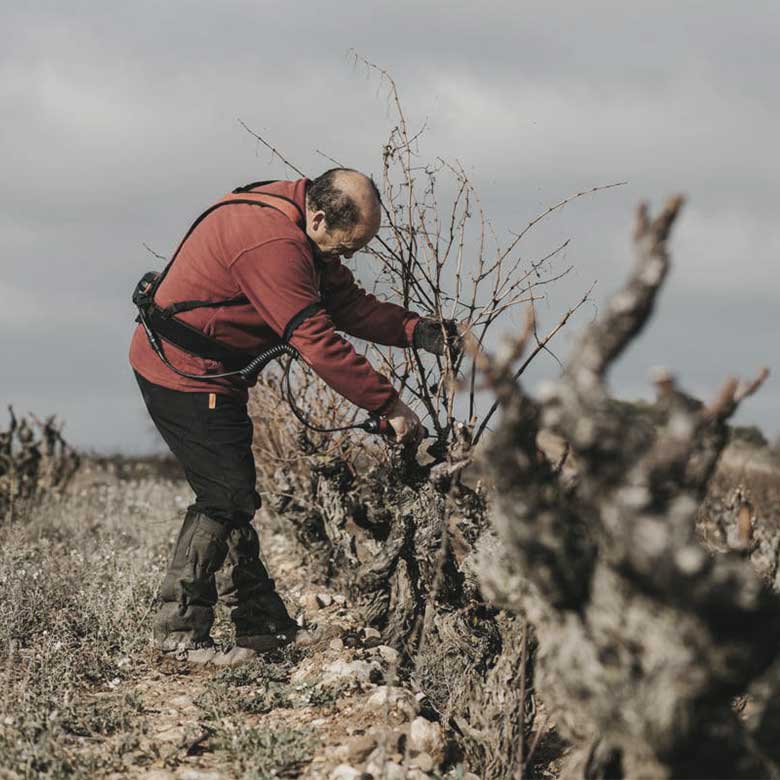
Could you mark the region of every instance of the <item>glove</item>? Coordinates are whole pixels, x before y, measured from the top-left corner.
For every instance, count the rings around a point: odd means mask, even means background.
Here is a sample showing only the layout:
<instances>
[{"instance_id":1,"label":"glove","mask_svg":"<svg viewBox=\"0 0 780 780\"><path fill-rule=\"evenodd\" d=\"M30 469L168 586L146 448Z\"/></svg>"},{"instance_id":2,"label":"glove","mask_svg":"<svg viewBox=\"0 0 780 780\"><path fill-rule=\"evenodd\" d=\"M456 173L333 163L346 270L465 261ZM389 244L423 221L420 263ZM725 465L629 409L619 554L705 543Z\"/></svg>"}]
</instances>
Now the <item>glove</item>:
<instances>
[{"instance_id":1,"label":"glove","mask_svg":"<svg viewBox=\"0 0 780 780\"><path fill-rule=\"evenodd\" d=\"M462 348L462 339L458 331L458 323L454 320L446 320L440 321L428 318L420 318L413 332L413 343L415 347L437 355L445 355L445 348L449 349L451 360L455 362ZM443 329L446 333L446 340L444 335Z\"/></svg>"}]
</instances>

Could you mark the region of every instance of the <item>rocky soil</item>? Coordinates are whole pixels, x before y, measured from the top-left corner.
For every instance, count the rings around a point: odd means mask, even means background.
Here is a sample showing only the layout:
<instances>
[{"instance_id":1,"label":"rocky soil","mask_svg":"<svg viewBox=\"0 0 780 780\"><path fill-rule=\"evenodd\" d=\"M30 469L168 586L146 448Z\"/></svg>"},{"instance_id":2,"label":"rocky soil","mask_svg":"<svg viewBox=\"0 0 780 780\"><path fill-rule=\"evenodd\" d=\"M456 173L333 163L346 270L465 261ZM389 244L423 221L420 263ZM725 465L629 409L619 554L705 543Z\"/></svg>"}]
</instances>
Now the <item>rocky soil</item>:
<instances>
[{"instance_id":1,"label":"rocky soil","mask_svg":"<svg viewBox=\"0 0 780 780\"><path fill-rule=\"evenodd\" d=\"M411 674L398 672L397 655L377 631L364 625L357 609L345 595L327 587L304 563L306 556L282 520L262 513L256 518L267 563L287 604L314 636L311 646L290 649L243 666L194 668L175 660L161 661L151 645L150 626L154 596L190 493L185 483L137 469L114 469L106 465L83 468L65 496L54 496L19 509L13 519L0 524L0 740L0 778L151 778L155 780L215 780L233 778L305 778L320 780L457 778L475 780L482 768L465 764L456 725L444 723ZM780 546L776 544L780 514L780 472L771 458L734 449L726 457L702 511L701 530L714 547L729 545L731 529L748 500L754 528L744 553L770 569L766 578L777 577ZM529 743L534 755L526 756L526 777L557 777L568 748L557 738L554 720L545 711L543 690L536 700L536 727ZM232 630L225 612L219 611L214 638L229 645Z\"/></svg>"},{"instance_id":2,"label":"rocky soil","mask_svg":"<svg viewBox=\"0 0 780 780\"><path fill-rule=\"evenodd\" d=\"M200 780L289 777L336 780L379 778L474 778L459 760L457 743L412 679L398 674L396 650L384 644L378 630L364 626L345 596L312 581L302 562L304 557L281 525L262 513L257 518L267 563L289 608L315 637L311 646L290 649L241 666L194 668L181 661L159 659L149 640L153 595L190 494L186 484L86 468L64 497L43 502L1 528L0 583L19 612L4 614L0 630L3 651L0 717L0 778L76 777ZM230 644L231 627L225 611L219 611L214 635L219 643Z\"/></svg>"}]
</instances>

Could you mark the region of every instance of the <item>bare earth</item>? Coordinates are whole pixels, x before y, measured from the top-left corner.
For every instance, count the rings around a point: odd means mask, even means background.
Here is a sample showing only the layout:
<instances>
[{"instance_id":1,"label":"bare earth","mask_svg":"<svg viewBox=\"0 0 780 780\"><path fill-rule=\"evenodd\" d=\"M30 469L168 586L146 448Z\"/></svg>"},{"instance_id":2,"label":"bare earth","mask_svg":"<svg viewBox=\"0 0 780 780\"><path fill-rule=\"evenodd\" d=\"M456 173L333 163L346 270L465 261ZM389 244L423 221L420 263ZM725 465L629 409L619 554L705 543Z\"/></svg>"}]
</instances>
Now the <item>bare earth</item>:
<instances>
[{"instance_id":1,"label":"bare earth","mask_svg":"<svg viewBox=\"0 0 780 780\"><path fill-rule=\"evenodd\" d=\"M145 778L191 780L289 777L346 779L361 777L390 778L467 777L448 748L446 734L412 681L396 679L395 650L382 644L377 631L365 628L344 597L310 581L299 550L267 516L257 516L265 559L288 606L315 635L316 643L234 668L192 668L182 661L160 659L151 644L152 600L190 493L185 484L149 479L122 481L105 472L85 471L67 494L0 526L0 581L10 602L21 605L16 614L5 613L1 627L4 654L0 724L0 777ZM226 613L219 611L214 636L229 645L231 629Z\"/></svg>"}]
</instances>

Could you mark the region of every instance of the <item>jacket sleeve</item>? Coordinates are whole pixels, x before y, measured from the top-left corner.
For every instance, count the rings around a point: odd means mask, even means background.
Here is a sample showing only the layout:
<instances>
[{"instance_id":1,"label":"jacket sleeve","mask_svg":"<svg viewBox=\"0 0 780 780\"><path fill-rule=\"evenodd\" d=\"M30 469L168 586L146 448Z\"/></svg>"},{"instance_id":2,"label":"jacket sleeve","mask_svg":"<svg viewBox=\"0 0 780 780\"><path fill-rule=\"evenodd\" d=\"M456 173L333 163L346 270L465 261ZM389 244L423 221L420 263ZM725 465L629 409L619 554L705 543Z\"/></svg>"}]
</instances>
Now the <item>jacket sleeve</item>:
<instances>
[{"instance_id":1,"label":"jacket sleeve","mask_svg":"<svg viewBox=\"0 0 780 780\"><path fill-rule=\"evenodd\" d=\"M268 326L281 338L295 316L321 302L313 260L301 244L292 240L278 239L242 252L229 266L235 281ZM381 414L396 400L397 394L388 379L374 370L365 357L357 353L352 345L337 334L332 320L323 307L301 321L293 332L289 343L297 349L301 356L326 383L357 406Z\"/></svg>"},{"instance_id":2,"label":"jacket sleeve","mask_svg":"<svg viewBox=\"0 0 780 780\"><path fill-rule=\"evenodd\" d=\"M350 270L339 261L330 261L324 271L323 297L326 308L333 321L336 328L358 338L382 345L398 347L406 347L411 344L413 331L419 319L419 315L393 303L379 301L374 295L368 293L357 285Z\"/></svg>"}]
</instances>

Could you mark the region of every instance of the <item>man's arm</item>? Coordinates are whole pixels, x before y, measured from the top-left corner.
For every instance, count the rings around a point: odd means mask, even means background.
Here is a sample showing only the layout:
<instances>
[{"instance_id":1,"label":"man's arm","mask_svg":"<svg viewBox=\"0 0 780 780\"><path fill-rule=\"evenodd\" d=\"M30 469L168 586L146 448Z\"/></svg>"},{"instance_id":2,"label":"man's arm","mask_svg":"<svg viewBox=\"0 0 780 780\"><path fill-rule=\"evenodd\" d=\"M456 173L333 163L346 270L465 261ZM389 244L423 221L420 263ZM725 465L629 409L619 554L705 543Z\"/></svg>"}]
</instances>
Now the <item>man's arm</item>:
<instances>
[{"instance_id":1,"label":"man's arm","mask_svg":"<svg viewBox=\"0 0 780 780\"><path fill-rule=\"evenodd\" d=\"M419 319L419 315L393 303L379 301L374 295L368 293L357 285L350 270L339 261L329 261L323 270L324 280L322 291L326 308L336 328L356 337L379 344L404 348L411 345L414 329Z\"/></svg>"},{"instance_id":2,"label":"man's arm","mask_svg":"<svg viewBox=\"0 0 780 780\"><path fill-rule=\"evenodd\" d=\"M230 269L240 288L268 325L280 338L296 316L320 303L320 292L316 284L312 258L297 241L280 239L257 246L242 253L231 264ZM318 375L336 391L358 406L376 414L384 414L396 405L398 395L387 378L375 371L366 358L356 352L353 346L337 334L331 316L323 309L317 309L304 318L293 331L289 341Z\"/></svg>"}]
</instances>

